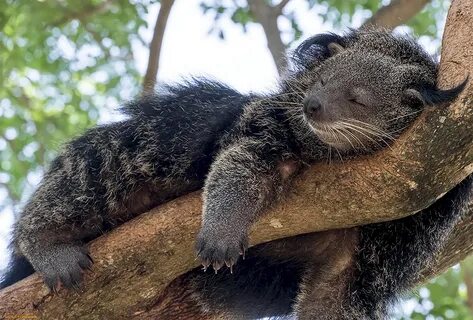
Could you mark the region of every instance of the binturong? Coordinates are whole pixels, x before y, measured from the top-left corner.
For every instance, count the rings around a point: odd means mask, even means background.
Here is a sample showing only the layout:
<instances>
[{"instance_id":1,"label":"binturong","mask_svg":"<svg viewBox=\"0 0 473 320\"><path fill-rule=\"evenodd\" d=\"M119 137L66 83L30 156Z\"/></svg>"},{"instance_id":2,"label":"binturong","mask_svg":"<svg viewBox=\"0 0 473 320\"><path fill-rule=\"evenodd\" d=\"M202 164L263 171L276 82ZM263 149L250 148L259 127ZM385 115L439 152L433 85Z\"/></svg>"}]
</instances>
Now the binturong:
<instances>
[{"instance_id":1,"label":"binturong","mask_svg":"<svg viewBox=\"0 0 473 320\"><path fill-rule=\"evenodd\" d=\"M247 250L249 228L265 210L284 198L295 176L313 163L352 158L377 151L391 144L428 106L444 107L453 101L465 87L467 80L452 89L442 90L437 87L438 64L411 38L377 30L351 31L345 35L323 34L307 39L291 54L290 67L274 92L263 95L244 95L218 82L198 79L162 88L158 93L127 104L123 109L128 116L127 120L91 129L66 145L27 204L14 228L13 243L18 262L24 258L42 275L50 288L56 288L59 282L68 287L79 285L83 270L93 266L84 242L164 201L203 187L203 219L195 250L205 268L226 269L216 274L194 270L183 276L182 283L203 311L223 314L230 319L252 319L290 315L299 319L387 319L391 304L419 280L420 271L428 266L466 210L466 205L471 198L473 178L469 177L428 208L412 216L395 221L304 235L270 242ZM14 282L15 269L13 265L3 285ZM246 252L246 260L238 259ZM232 267L232 275L225 266Z\"/></svg>"}]
</instances>

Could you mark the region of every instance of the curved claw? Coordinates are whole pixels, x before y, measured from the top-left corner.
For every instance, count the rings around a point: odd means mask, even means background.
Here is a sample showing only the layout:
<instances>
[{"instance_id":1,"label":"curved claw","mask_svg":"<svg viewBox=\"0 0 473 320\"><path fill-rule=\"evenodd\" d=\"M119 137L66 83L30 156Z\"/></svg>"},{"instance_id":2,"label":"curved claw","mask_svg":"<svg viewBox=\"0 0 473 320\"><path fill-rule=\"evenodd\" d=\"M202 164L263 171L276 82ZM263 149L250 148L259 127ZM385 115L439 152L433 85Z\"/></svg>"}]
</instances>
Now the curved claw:
<instances>
[{"instance_id":1,"label":"curved claw","mask_svg":"<svg viewBox=\"0 0 473 320\"><path fill-rule=\"evenodd\" d=\"M197 239L196 248L197 255L200 260L205 270L211 265L216 272L221 269L224 265L230 268L233 273L233 265L235 265L240 255L244 256L248 243L247 236L229 236L223 237L209 236L207 232L201 231Z\"/></svg>"}]
</instances>

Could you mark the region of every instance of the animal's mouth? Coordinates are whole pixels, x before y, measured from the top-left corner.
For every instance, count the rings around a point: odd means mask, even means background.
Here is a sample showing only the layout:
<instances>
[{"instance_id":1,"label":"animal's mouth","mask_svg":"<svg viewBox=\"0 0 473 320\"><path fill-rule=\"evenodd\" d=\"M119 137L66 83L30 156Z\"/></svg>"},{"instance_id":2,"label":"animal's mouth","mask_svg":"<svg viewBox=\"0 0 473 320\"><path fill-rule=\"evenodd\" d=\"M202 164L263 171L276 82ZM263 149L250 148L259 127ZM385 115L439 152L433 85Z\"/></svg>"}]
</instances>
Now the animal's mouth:
<instances>
[{"instance_id":1,"label":"animal's mouth","mask_svg":"<svg viewBox=\"0 0 473 320\"><path fill-rule=\"evenodd\" d=\"M340 133L340 131L336 130L330 126L326 125L321 125L315 126L311 126L314 132L318 137L321 141L339 150L345 150L350 148L351 146L349 142L349 138Z\"/></svg>"},{"instance_id":2,"label":"animal's mouth","mask_svg":"<svg viewBox=\"0 0 473 320\"><path fill-rule=\"evenodd\" d=\"M388 145L394 138L393 136L374 125L364 122L352 119L347 120L341 120L328 123L320 123L308 120L310 126L319 139L330 146L342 151L349 150L355 150L360 149L367 150Z\"/></svg>"}]
</instances>

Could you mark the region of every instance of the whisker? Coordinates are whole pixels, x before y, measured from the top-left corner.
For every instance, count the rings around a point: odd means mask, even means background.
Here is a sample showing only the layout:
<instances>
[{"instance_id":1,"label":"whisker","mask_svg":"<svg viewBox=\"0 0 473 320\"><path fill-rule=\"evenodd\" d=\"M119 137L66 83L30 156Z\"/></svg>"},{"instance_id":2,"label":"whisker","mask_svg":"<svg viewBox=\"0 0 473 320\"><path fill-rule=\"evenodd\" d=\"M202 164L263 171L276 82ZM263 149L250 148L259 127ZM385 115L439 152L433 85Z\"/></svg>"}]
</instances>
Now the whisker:
<instances>
[{"instance_id":1,"label":"whisker","mask_svg":"<svg viewBox=\"0 0 473 320\"><path fill-rule=\"evenodd\" d=\"M380 144L372 137L367 134L372 134L374 133L365 130L365 128L363 128L346 123L345 124L346 126L352 130L359 133L374 143L378 146L380 146ZM375 135L374 135L375 137L377 136Z\"/></svg>"},{"instance_id":2,"label":"whisker","mask_svg":"<svg viewBox=\"0 0 473 320\"><path fill-rule=\"evenodd\" d=\"M294 121L299 121L302 126L302 128L305 128L305 132L303 132L303 134L302 138L304 139L314 134L313 130L309 124L308 124L306 119L304 117L303 113L299 113L291 116L291 117L293 120Z\"/></svg>"},{"instance_id":3,"label":"whisker","mask_svg":"<svg viewBox=\"0 0 473 320\"><path fill-rule=\"evenodd\" d=\"M391 144L388 142L389 141L394 141L395 139L391 134L382 130L378 128L374 131L371 132L370 129L364 128L360 126L354 126L361 130L367 133L372 135L375 139L376 138L380 139L381 142L389 148L391 149ZM376 143L379 147L379 143L377 142ZM387 141L384 139L386 139L389 140Z\"/></svg>"},{"instance_id":4,"label":"whisker","mask_svg":"<svg viewBox=\"0 0 473 320\"><path fill-rule=\"evenodd\" d=\"M334 148L337 152L339 156L342 163L343 163L343 159L341 154L338 149L334 147Z\"/></svg>"},{"instance_id":5,"label":"whisker","mask_svg":"<svg viewBox=\"0 0 473 320\"><path fill-rule=\"evenodd\" d=\"M360 146L361 145L364 150L367 150L366 146L363 143L356 135L351 132L346 128L344 128L340 130L344 130L345 132L346 133L353 137L357 142Z\"/></svg>"},{"instance_id":6,"label":"whisker","mask_svg":"<svg viewBox=\"0 0 473 320\"><path fill-rule=\"evenodd\" d=\"M335 128L334 128L336 132L337 132L343 136L350 144L352 147L354 151L356 148L353 144L351 140L342 132L342 130Z\"/></svg>"},{"instance_id":7,"label":"whisker","mask_svg":"<svg viewBox=\"0 0 473 320\"><path fill-rule=\"evenodd\" d=\"M303 106L303 104L302 103L290 102L286 102L272 101L270 100L265 103L268 103L275 104L292 105Z\"/></svg>"},{"instance_id":8,"label":"whisker","mask_svg":"<svg viewBox=\"0 0 473 320\"><path fill-rule=\"evenodd\" d=\"M306 90L305 90L298 85L294 82L289 82L287 83L291 88L294 87L299 90L296 90L293 92L298 93L304 94Z\"/></svg>"},{"instance_id":9,"label":"whisker","mask_svg":"<svg viewBox=\"0 0 473 320\"><path fill-rule=\"evenodd\" d=\"M332 146L328 145L328 151L329 149L328 156L328 164L331 165L331 147Z\"/></svg>"},{"instance_id":10,"label":"whisker","mask_svg":"<svg viewBox=\"0 0 473 320\"><path fill-rule=\"evenodd\" d=\"M349 119L345 122L348 123L355 125L357 124L362 127L366 129L370 129L375 132L378 133L382 133L384 134L385 132L377 126L372 124L354 119Z\"/></svg>"},{"instance_id":11,"label":"whisker","mask_svg":"<svg viewBox=\"0 0 473 320\"><path fill-rule=\"evenodd\" d=\"M295 111L299 111L298 108L294 107L289 107L291 106L286 107L282 106L268 106L268 108L275 109L286 110L291 111L291 110Z\"/></svg>"},{"instance_id":12,"label":"whisker","mask_svg":"<svg viewBox=\"0 0 473 320\"><path fill-rule=\"evenodd\" d=\"M356 124L351 122L341 121L339 122L342 123L347 126L354 127L364 131L365 132L377 137L384 137L394 141L394 137L390 134L389 133L384 131L378 127L370 124L359 121L355 121L360 124L358 125Z\"/></svg>"},{"instance_id":13,"label":"whisker","mask_svg":"<svg viewBox=\"0 0 473 320\"><path fill-rule=\"evenodd\" d=\"M410 116L417 114L423 111L421 110L416 110L416 111L403 115L389 119L389 120L386 121L389 122L390 122L400 119Z\"/></svg>"},{"instance_id":14,"label":"whisker","mask_svg":"<svg viewBox=\"0 0 473 320\"><path fill-rule=\"evenodd\" d=\"M370 128L376 131L380 131L381 129L377 126L373 124L366 122L351 118L349 119L341 119L348 123L354 124L358 124L364 127L369 128Z\"/></svg>"}]
</instances>

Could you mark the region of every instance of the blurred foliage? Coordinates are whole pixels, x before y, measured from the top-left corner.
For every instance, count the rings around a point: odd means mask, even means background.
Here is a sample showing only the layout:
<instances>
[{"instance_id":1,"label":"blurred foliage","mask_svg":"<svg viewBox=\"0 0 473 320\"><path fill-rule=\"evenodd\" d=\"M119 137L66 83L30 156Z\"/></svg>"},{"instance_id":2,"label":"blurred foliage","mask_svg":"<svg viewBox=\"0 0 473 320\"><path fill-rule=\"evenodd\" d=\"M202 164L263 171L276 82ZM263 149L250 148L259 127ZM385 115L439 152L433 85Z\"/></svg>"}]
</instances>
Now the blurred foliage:
<instances>
[{"instance_id":1,"label":"blurred foliage","mask_svg":"<svg viewBox=\"0 0 473 320\"><path fill-rule=\"evenodd\" d=\"M411 299L404 304L414 306L411 313L400 315L399 319L405 320L438 319L444 319L473 320L473 304L473 286L473 257L469 257L458 265L450 269L445 273L429 282L430 283L416 290ZM465 284L470 282L470 288Z\"/></svg>"},{"instance_id":2,"label":"blurred foliage","mask_svg":"<svg viewBox=\"0 0 473 320\"><path fill-rule=\"evenodd\" d=\"M38 1L34 0L0 0L0 187L7 191L9 200L15 202L20 199L27 184L27 174L39 173L62 141L96 122L101 108L116 103L113 98L134 94L128 88L138 88L139 77L133 59L130 42L135 39L139 41L138 29L146 25L144 18L151 0L147 1L109 0L105 1L97 0L76 1L70 0ZM4 205L12 204L5 201Z\"/></svg>"},{"instance_id":3,"label":"blurred foliage","mask_svg":"<svg viewBox=\"0 0 473 320\"><path fill-rule=\"evenodd\" d=\"M305 2L306 8L314 13L314 17L318 15L331 30L338 29L345 30L349 27L357 27L374 13L381 7L390 1L368 0L296 0L299 2ZM217 35L224 40L225 35L225 31L221 23L222 19L229 19L242 27L246 33L248 23L255 22L246 0L202 0L201 7L203 12L212 15L215 22L209 32ZM439 35L439 30L444 26L437 23L443 21L449 5L449 1L439 0L433 0L426 7L409 22L407 26L410 27L412 32L418 35L423 35L432 38L437 38ZM283 11L282 19L288 20L292 30L284 30L285 33L289 33L289 40L288 45L302 37L302 33L296 12L290 9L290 2ZM281 0L260 0L263 1L268 1L273 5L279 3Z\"/></svg>"}]
</instances>

